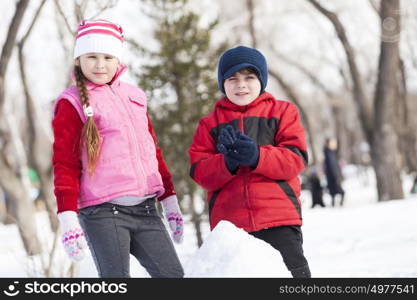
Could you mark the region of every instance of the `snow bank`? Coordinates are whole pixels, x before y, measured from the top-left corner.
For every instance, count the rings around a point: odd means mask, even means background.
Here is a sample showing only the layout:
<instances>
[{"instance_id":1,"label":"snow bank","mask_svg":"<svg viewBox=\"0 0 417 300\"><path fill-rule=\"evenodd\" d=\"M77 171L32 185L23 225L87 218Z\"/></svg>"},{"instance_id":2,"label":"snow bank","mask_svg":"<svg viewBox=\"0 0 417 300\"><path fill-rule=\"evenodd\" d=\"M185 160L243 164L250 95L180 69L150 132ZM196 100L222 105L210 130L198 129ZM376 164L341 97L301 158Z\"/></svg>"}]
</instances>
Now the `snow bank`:
<instances>
[{"instance_id":1,"label":"snow bank","mask_svg":"<svg viewBox=\"0 0 417 300\"><path fill-rule=\"evenodd\" d=\"M267 243L250 235L243 230L239 228L227 221L221 221L206 238L203 244L187 262L184 267L185 271L185 277L291 277L291 276L285 265L279 252Z\"/></svg>"}]
</instances>

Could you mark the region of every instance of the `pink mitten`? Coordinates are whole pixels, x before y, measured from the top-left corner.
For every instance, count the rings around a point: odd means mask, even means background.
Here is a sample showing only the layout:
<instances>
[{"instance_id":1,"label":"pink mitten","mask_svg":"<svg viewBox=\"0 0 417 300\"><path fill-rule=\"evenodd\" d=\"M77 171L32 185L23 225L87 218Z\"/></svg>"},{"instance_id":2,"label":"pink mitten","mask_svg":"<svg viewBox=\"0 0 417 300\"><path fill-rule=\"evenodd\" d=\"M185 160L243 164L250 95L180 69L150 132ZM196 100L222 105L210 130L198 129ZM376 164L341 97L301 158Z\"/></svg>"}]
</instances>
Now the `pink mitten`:
<instances>
[{"instance_id":1,"label":"pink mitten","mask_svg":"<svg viewBox=\"0 0 417 300\"><path fill-rule=\"evenodd\" d=\"M178 203L177 197L174 195L168 197L161 201L161 205L162 205L165 217L168 222L170 229L172 233L173 240L177 243L181 243L183 238L183 220L181 212Z\"/></svg>"},{"instance_id":2,"label":"pink mitten","mask_svg":"<svg viewBox=\"0 0 417 300\"><path fill-rule=\"evenodd\" d=\"M83 231L80 225L77 217L77 213L73 211L65 211L58 214L58 218L60 222L62 234L62 242L67 253L70 259L76 262L81 261L85 255L85 251L88 247Z\"/></svg>"}]
</instances>

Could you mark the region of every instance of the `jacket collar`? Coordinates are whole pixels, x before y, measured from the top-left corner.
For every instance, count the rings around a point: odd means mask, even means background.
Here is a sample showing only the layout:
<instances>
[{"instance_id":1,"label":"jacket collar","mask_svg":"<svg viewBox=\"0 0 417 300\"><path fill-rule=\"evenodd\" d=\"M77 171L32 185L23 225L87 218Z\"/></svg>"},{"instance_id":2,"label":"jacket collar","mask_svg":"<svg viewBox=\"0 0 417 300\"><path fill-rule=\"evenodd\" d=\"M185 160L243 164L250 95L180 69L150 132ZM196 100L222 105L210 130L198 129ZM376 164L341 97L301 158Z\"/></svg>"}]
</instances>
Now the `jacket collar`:
<instances>
[{"instance_id":1,"label":"jacket collar","mask_svg":"<svg viewBox=\"0 0 417 300\"><path fill-rule=\"evenodd\" d=\"M128 68L126 65L120 64L113 78L110 82L109 85L112 87L117 86L119 83L119 78L126 72ZM85 81L87 82L85 82L87 90L91 90L98 87L103 86L103 84L96 84L88 80ZM75 75L73 70L71 73L71 78L75 84Z\"/></svg>"},{"instance_id":2,"label":"jacket collar","mask_svg":"<svg viewBox=\"0 0 417 300\"><path fill-rule=\"evenodd\" d=\"M266 92L265 92L260 95L253 101L247 105L241 106L237 105L232 102L226 97L219 99L215 104L215 108L223 108L229 110L242 112L248 110L249 108L257 106L260 102L262 102L266 100L275 100L275 99L270 93Z\"/></svg>"}]
</instances>

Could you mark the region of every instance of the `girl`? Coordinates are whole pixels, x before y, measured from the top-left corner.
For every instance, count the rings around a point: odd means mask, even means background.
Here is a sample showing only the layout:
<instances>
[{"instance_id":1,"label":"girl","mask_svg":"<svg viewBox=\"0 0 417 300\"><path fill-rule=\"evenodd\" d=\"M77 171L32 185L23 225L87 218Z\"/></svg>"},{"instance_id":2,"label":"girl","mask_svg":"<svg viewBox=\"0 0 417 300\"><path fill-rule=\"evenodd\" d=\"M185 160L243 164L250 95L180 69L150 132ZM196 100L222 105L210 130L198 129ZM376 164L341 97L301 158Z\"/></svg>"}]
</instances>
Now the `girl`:
<instances>
[{"instance_id":1,"label":"girl","mask_svg":"<svg viewBox=\"0 0 417 300\"><path fill-rule=\"evenodd\" d=\"M88 244L100 277L129 277L129 253L133 254L152 277L183 277L183 269L164 225L156 210L155 201L160 201L175 242L181 242L183 233L183 221L169 171L163 158L147 113L147 100L143 90L118 80L128 68L120 63L123 40L122 27L106 20L94 20L82 21L78 27L74 51L74 77L76 85L68 88L57 98L54 106L53 133L54 131L53 158L55 194L57 202L58 214L63 234L62 239L65 248L71 260L78 261L83 259Z\"/></svg>"}]
</instances>

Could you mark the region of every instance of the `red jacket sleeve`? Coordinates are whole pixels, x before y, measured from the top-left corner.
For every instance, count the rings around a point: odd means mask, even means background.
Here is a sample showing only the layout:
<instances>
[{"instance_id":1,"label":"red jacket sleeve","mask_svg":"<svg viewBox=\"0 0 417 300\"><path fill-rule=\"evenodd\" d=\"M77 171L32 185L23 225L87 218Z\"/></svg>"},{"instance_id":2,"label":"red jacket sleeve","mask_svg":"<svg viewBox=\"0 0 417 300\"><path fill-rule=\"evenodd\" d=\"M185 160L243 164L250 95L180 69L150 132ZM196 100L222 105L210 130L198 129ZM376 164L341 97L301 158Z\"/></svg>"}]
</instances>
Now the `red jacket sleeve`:
<instances>
[{"instance_id":1,"label":"red jacket sleeve","mask_svg":"<svg viewBox=\"0 0 417 300\"><path fill-rule=\"evenodd\" d=\"M200 185L205 189L209 191L215 191L223 187L228 182L233 179L234 175L231 174L227 168L224 159L224 155L219 153L216 149L215 141L210 134L209 131L201 119L189 150L190 162L191 165L190 174L194 181Z\"/></svg>"},{"instance_id":2,"label":"red jacket sleeve","mask_svg":"<svg viewBox=\"0 0 417 300\"><path fill-rule=\"evenodd\" d=\"M76 110L68 100L63 99L57 104L55 116L52 123L54 137L53 150L53 155L52 159L54 174L54 192L57 204L57 213L69 210L78 212L77 201L80 189L80 179L82 167L80 152L80 138L83 124Z\"/></svg>"},{"instance_id":3,"label":"red jacket sleeve","mask_svg":"<svg viewBox=\"0 0 417 300\"><path fill-rule=\"evenodd\" d=\"M157 142L157 139L151 122L148 114L147 113L148 125L148 129L151 134L155 144L156 150L156 154L158 162L158 168L159 172L161 175L163 183L165 189L165 193L157 198L159 201L164 199L169 196L174 195L176 194L174 190L174 185L173 185L171 173L169 171L166 163L163 157L162 152Z\"/></svg>"},{"instance_id":4,"label":"red jacket sleeve","mask_svg":"<svg viewBox=\"0 0 417 300\"><path fill-rule=\"evenodd\" d=\"M308 160L307 155L305 135L304 129L301 123L297 109L295 105L289 102L287 107L280 118L280 125L275 138L275 146L269 145L261 146L260 151L259 162L256 169L253 170L254 173L258 173L275 180L289 180L299 175L307 165Z\"/></svg>"}]
</instances>

